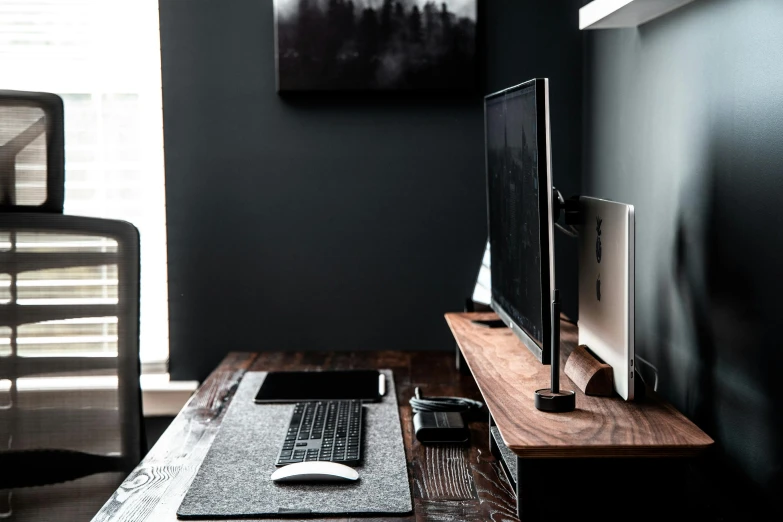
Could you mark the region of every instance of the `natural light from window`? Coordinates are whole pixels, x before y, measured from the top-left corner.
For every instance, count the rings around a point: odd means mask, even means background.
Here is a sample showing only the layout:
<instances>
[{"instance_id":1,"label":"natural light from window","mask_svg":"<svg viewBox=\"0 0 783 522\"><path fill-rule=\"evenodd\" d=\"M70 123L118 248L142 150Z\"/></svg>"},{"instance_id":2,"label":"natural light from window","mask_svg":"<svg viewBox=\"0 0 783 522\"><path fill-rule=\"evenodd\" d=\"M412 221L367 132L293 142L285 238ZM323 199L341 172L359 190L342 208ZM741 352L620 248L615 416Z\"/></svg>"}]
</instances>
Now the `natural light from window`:
<instances>
[{"instance_id":1,"label":"natural light from window","mask_svg":"<svg viewBox=\"0 0 783 522\"><path fill-rule=\"evenodd\" d=\"M157 0L0 0L0 89L54 92L64 100L65 146L65 214L126 220L141 231L140 354L144 371L165 372L168 358L168 324L165 211L159 22Z\"/></svg>"}]
</instances>

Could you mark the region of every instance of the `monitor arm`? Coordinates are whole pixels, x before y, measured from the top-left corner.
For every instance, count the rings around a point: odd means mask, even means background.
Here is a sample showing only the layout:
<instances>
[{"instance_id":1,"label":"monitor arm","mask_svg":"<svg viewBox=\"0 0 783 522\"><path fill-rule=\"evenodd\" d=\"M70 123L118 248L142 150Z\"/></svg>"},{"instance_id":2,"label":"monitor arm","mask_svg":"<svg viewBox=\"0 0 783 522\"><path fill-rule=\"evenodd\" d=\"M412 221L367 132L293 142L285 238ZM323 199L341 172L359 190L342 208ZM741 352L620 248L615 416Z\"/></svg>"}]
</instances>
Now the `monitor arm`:
<instances>
[{"instance_id":1,"label":"monitor arm","mask_svg":"<svg viewBox=\"0 0 783 522\"><path fill-rule=\"evenodd\" d=\"M565 200L561 193L557 188L553 187L552 203L553 213L553 221L556 222L559 218L562 211L565 216L565 223L568 225L579 225L581 222L581 206L579 200L579 195L574 195Z\"/></svg>"},{"instance_id":2,"label":"monitor arm","mask_svg":"<svg viewBox=\"0 0 783 522\"><path fill-rule=\"evenodd\" d=\"M535 391L535 405L538 410L550 412L567 412L575 410L575 392L571 390L561 390L560 385L560 314L561 305L559 291L555 288L550 306L551 322L551 363L551 383L549 388L543 388ZM580 215L579 196L574 196L565 201L559 190L553 187L552 195L553 223L558 221L561 211L565 212L566 224L570 225L578 224ZM572 234L558 225L566 234Z\"/></svg>"}]
</instances>

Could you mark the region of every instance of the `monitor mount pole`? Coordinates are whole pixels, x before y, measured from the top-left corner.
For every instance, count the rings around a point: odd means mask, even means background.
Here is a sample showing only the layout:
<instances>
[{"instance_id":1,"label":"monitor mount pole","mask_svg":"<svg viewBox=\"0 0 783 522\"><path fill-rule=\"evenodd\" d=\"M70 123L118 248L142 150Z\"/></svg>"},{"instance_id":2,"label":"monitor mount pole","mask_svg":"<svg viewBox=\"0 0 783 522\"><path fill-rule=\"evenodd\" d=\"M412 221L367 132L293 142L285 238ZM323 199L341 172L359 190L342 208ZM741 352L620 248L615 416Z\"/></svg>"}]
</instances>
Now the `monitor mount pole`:
<instances>
[{"instance_id":1,"label":"monitor mount pole","mask_svg":"<svg viewBox=\"0 0 783 522\"><path fill-rule=\"evenodd\" d=\"M554 290L554 297L551 304L551 329L552 333L551 340L551 383L550 388L539 389L535 391L535 405L538 410L549 412L567 412L575 410L575 392L571 390L561 390L559 380L560 358L560 303L559 290Z\"/></svg>"},{"instance_id":2,"label":"monitor mount pole","mask_svg":"<svg viewBox=\"0 0 783 522\"><path fill-rule=\"evenodd\" d=\"M575 410L575 392L571 390L561 390L559 381L560 359L560 311L561 305L560 301L559 290L554 289L550 309L551 319L550 323L551 329L551 383L550 388L543 388L535 391L535 405L538 410L549 412L567 412ZM572 199L565 201L557 189L553 188L553 206L554 222L558 219L561 211L566 211L567 222L573 213L578 215L578 199Z\"/></svg>"}]
</instances>

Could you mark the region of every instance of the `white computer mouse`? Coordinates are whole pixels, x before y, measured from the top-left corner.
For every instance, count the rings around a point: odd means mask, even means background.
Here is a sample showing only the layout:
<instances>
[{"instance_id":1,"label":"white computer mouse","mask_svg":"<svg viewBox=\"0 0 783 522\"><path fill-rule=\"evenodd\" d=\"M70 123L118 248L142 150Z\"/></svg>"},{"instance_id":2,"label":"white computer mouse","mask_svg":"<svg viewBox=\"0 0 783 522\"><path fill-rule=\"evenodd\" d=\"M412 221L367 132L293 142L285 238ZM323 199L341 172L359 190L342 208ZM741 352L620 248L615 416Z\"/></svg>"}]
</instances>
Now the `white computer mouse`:
<instances>
[{"instance_id":1,"label":"white computer mouse","mask_svg":"<svg viewBox=\"0 0 783 522\"><path fill-rule=\"evenodd\" d=\"M351 467L339 463L324 461L312 461L290 464L282 467L273 472L271 476L271 480L277 482L339 481L354 481L358 479L359 475L357 471Z\"/></svg>"}]
</instances>

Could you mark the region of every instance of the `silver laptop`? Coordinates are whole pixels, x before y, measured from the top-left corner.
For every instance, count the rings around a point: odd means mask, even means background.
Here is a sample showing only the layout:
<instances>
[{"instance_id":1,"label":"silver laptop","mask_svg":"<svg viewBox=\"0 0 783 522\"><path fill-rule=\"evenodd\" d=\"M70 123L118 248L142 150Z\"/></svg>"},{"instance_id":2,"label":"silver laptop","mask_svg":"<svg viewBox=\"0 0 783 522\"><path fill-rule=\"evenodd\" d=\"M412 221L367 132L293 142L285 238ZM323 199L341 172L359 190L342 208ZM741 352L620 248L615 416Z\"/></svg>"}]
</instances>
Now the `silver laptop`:
<instances>
[{"instance_id":1,"label":"silver laptop","mask_svg":"<svg viewBox=\"0 0 783 522\"><path fill-rule=\"evenodd\" d=\"M587 346L591 352L613 368L614 386L618 394L626 400L632 400L634 396L634 246L635 225L633 205L588 197L579 197L584 218L579 232L579 343Z\"/></svg>"}]
</instances>

